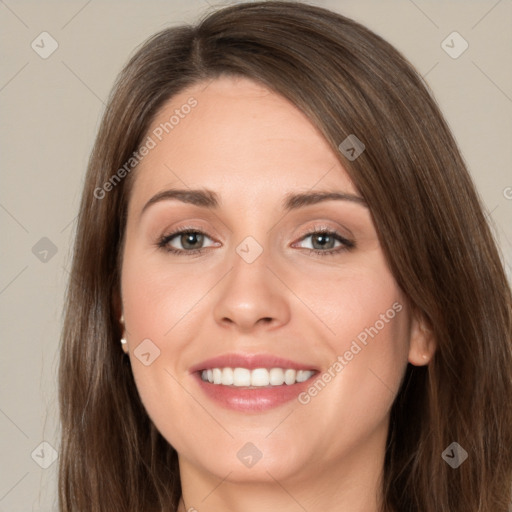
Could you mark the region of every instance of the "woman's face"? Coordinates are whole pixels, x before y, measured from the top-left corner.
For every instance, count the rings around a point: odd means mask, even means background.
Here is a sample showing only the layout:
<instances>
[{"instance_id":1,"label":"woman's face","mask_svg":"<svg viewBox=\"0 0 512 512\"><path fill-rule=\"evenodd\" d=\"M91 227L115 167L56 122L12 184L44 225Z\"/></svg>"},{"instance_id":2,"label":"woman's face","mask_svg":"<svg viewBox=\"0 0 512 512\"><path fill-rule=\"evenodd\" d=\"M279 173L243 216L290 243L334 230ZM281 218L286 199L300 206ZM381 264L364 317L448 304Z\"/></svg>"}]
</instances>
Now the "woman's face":
<instances>
[{"instance_id":1,"label":"woman's face","mask_svg":"<svg viewBox=\"0 0 512 512\"><path fill-rule=\"evenodd\" d=\"M174 97L160 110L145 138L147 153L136 170L129 205L122 269L122 305L131 364L140 396L153 423L179 454L181 470L237 480L306 480L327 470L331 474L373 464L384 453L388 415L408 361L422 365L420 337L405 300L386 263L370 212L327 142L302 113L284 98L245 78L222 78L196 85ZM192 233L173 235L184 228ZM326 198L318 194L340 194Z\"/></svg>"}]
</instances>

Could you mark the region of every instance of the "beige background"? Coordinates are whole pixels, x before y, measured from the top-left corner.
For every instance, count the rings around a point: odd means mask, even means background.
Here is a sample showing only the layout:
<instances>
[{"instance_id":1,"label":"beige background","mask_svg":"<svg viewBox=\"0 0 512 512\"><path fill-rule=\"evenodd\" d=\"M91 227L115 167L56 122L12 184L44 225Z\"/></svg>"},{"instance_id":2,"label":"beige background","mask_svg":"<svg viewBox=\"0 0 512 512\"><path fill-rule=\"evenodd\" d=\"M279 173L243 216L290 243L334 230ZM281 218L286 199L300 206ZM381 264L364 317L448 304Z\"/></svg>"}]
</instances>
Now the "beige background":
<instances>
[{"instance_id":1,"label":"beige background","mask_svg":"<svg viewBox=\"0 0 512 512\"><path fill-rule=\"evenodd\" d=\"M64 290L70 263L70 247L85 168L107 95L118 72L136 47L151 34L167 26L192 21L213 8L206 0L130 1L65 1L56 2L0 0L1 77L0 82L1 127L0 131L2 172L0 194L1 252L0 291L2 353L0 371L0 512L56 511L56 484L57 462L44 469L39 466L52 462L52 448L39 444L45 441L59 451L56 393L57 358ZM427 79L454 133L495 226L510 278L512 258L512 73L510 56L512 52L512 4L511 0L471 1L342 1L312 1L311 3L332 8L367 25L401 50ZM470 46L457 60L450 57L440 45L453 30L459 32ZM45 30L58 42L58 50L43 60L30 45ZM56 254L42 252L48 243L46 236L56 248Z\"/></svg>"}]
</instances>

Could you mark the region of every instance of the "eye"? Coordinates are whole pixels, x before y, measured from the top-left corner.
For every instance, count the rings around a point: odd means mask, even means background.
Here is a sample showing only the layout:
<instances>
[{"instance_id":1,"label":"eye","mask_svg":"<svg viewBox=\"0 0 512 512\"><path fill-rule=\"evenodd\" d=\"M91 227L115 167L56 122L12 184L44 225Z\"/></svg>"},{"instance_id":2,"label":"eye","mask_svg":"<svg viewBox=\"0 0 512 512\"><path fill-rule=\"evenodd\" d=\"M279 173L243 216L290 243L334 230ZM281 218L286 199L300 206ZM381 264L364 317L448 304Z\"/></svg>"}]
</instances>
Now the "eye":
<instances>
[{"instance_id":1,"label":"eye","mask_svg":"<svg viewBox=\"0 0 512 512\"><path fill-rule=\"evenodd\" d=\"M203 246L205 239L211 239L207 234L195 229L188 228L184 228L161 237L157 244L158 247L174 254L189 254L202 252L206 247ZM214 243L209 246L216 244Z\"/></svg>"},{"instance_id":2,"label":"eye","mask_svg":"<svg viewBox=\"0 0 512 512\"><path fill-rule=\"evenodd\" d=\"M311 238L310 247L303 247L314 253L324 255L338 253L351 249L355 247L355 243L339 234L338 232L322 228L309 233L300 239L303 241Z\"/></svg>"},{"instance_id":3,"label":"eye","mask_svg":"<svg viewBox=\"0 0 512 512\"><path fill-rule=\"evenodd\" d=\"M157 242L157 247L167 252L179 255L186 255L199 254L203 252L208 248L219 244L215 242L205 233L197 229L191 228L184 228L162 236ZM324 256L338 253L349 250L355 247L355 242L346 238L337 232L326 228L318 228L302 237L299 242L293 245L294 247L308 239L311 239L308 247L301 247L311 253ZM213 242L206 247L204 244L207 239Z\"/></svg>"}]
</instances>

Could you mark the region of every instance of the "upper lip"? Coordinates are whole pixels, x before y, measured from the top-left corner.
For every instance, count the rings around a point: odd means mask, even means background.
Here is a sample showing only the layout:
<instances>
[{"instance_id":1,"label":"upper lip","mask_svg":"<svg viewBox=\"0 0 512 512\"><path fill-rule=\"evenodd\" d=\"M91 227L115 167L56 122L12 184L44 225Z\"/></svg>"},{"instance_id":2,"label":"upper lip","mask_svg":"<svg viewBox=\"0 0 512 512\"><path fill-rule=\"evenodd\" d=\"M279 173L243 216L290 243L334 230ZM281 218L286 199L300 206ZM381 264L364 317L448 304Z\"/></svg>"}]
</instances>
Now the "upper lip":
<instances>
[{"instance_id":1,"label":"upper lip","mask_svg":"<svg viewBox=\"0 0 512 512\"><path fill-rule=\"evenodd\" d=\"M240 367L249 369L264 368L278 368L302 370L318 370L311 364L306 364L294 361L270 354L260 353L247 354L237 353L227 353L203 361L193 366L189 370L191 373L208 369L229 367L234 368Z\"/></svg>"}]
</instances>

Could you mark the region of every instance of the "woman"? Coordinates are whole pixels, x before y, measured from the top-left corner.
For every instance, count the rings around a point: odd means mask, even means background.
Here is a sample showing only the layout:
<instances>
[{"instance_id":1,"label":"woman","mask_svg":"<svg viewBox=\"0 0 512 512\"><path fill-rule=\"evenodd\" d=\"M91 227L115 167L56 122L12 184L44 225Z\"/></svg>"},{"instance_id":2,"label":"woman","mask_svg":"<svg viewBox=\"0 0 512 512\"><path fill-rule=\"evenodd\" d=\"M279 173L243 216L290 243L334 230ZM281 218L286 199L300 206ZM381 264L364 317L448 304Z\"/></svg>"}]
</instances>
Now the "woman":
<instances>
[{"instance_id":1,"label":"woman","mask_svg":"<svg viewBox=\"0 0 512 512\"><path fill-rule=\"evenodd\" d=\"M510 502L512 471L512 323L510 290L481 205L453 137L420 76L394 48L360 24L327 10L294 2L254 2L215 11L196 26L165 29L145 43L122 71L108 104L90 161L81 204L63 336L60 372L62 439L60 463L60 511L212 511L295 510L505 512Z\"/></svg>"}]
</instances>

